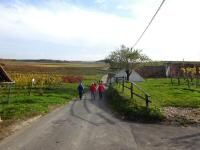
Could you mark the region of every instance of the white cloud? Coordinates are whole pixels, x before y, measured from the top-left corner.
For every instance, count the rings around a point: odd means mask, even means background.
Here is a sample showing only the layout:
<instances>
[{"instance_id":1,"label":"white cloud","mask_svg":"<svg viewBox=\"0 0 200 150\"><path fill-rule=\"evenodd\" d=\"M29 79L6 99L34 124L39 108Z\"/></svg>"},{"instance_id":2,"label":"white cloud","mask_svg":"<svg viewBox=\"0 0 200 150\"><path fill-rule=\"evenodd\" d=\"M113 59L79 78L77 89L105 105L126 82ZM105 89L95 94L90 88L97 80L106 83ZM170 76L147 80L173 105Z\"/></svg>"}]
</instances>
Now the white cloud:
<instances>
[{"instance_id":1,"label":"white cloud","mask_svg":"<svg viewBox=\"0 0 200 150\"><path fill-rule=\"evenodd\" d=\"M95 0L95 3L100 4L105 3L106 0Z\"/></svg>"},{"instance_id":2,"label":"white cloud","mask_svg":"<svg viewBox=\"0 0 200 150\"><path fill-rule=\"evenodd\" d=\"M30 5L18 4L11 8L0 6L2 11L0 13L1 20L0 21L0 31L5 34L19 37L23 38L38 39L51 41L57 43L65 43L69 41L73 43L80 42L84 46L97 46L103 44L113 46L121 44L123 41L127 43L127 41L132 37L132 33L137 29L133 28L134 25L134 20L113 15L92 11L90 11L65 4L65 6L56 4L57 9L53 11L51 9L54 5L54 10L55 8L54 2L48 5L49 9L43 9Z\"/></svg>"},{"instance_id":3,"label":"white cloud","mask_svg":"<svg viewBox=\"0 0 200 150\"><path fill-rule=\"evenodd\" d=\"M44 2L45 7L31 5L18 2L14 4L10 7L0 4L0 39L16 39L33 41L34 46L33 50L38 49L37 42L44 42L58 44L62 49L63 54L58 55L50 53L46 57L54 58L79 59L91 60L92 59L103 59L111 51L123 44L131 47L144 29L161 2L161 0L145 0L130 3L130 0L127 0L125 4L119 2L118 9L128 10L133 14L134 18L123 17L98 11L91 10L68 4L62 1L54 1ZM153 59L160 60L182 60L183 57L186 60L199 60L200 52L199 54L200 45L199 47L200 23L198 20L200 12L199 8L200 4L199 0L191 0L190 2L186 0L167 0L156 18L136 48L139 48ZM3 52L2 48L6 47L9 51L9 48L14 50L13 46L5 45L9 41L0 43L0 52ZM57 47L46 47L50 52ZM97 0L98 3L104 3L104 0ZM67 53L64 53L64 49L66 49ZM73 48L73 52L69 51ZM8 55L12 55L10 51Z\"/></svg>"}]
</instances>

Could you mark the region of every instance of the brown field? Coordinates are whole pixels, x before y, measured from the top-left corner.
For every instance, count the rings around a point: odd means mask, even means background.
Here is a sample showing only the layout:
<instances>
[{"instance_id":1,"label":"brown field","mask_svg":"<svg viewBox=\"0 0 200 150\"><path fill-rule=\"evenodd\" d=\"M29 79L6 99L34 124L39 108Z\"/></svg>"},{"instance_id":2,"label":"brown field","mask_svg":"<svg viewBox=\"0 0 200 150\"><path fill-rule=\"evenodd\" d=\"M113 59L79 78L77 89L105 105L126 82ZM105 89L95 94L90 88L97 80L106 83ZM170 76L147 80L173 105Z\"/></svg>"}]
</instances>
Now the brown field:
<instances>
[{"instance_id":1,"label":"brown field","mask_svg":"<svg viewBox=\"0 0 200 150\"><path fill-rule=\"evenodd\" d=\"M81 62L83 63L78 62L66 63L44 63L36 62L12 61L0 61L6 71L11 74L14 73L20 73L24 74L29 73L40 73L49 74L66 75L64 76L71 75L92 75L101 74L103 73L102 69L103 69L107 66L103 63L89 63Z\"/></svg>"},{"instance_id":2,"label":"brown field","mask_svg":"<svg viewBox=\"0 0 200 150\"><path fill-rule=\"evenodd\" d=\"M50 62L42 61L44 62L32 61L27 61L5 60L1 60L0 63L16 83L16 86L24 87L26 86L30 86L32 79L34 78L36 82L36 86L44 87L47 86L55 86L60 84L64 81L70 81L68 82L75 81L77 82L78 79L91 79L96 78L96 75L101 76L106 73L103 70L107 67L105 63L95 62L56 62L54 61Z\"/></svg>"}]
</instances>

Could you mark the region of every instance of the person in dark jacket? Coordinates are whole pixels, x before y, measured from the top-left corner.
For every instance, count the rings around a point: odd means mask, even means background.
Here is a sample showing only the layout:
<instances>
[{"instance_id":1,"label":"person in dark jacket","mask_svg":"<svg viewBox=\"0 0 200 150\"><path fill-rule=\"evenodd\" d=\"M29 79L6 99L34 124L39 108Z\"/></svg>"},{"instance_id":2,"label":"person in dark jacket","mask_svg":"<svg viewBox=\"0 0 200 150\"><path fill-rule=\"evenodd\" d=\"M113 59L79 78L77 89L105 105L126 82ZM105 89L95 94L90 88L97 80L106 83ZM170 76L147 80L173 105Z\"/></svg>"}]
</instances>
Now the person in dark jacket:
<instances>
[{"instance_id":1,"label":"person in dark jacket","mask_svg":"<svg viewBox=\"0 0 200 150\"><path fill-rule=\"evenodd\" d=\"M77 88L79 95L80 101L82 98L84 90L84 86L83 86L82 82L80 82Z\"/></svg>"}]
</instances>

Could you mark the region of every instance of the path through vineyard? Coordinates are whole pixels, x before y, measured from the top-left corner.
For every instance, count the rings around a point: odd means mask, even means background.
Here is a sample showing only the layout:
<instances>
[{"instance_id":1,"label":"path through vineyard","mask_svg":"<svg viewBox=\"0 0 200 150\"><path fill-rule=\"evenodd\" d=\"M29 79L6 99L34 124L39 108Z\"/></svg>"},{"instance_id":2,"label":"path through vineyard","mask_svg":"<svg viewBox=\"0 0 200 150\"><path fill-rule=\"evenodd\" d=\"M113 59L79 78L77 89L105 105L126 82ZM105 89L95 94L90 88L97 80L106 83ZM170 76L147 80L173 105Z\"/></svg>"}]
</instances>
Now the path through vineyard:
<instances>
[{"instance_id":1,"label":"path through vineyard","mask_svg":"<svg viewBox=\"0 0 200 150\"><path fill-rule=\"evenodd\" d=\"M142 149L157 150L165 150L169 149L171 150L178 149L182 150L195 149L199 149L200 145L200 132L199 128L191 127L182 128L155 124L141 124L128 122L115 118L105 104L105 100L99 100L91 101L90 94L86 94L83 100L76 100L72 101L67 105L54 111L51 113L43 117L29 127L26 128L7 138L0 143L0 149L3 150L138 150Z\"/></svg>"}]
</instances>

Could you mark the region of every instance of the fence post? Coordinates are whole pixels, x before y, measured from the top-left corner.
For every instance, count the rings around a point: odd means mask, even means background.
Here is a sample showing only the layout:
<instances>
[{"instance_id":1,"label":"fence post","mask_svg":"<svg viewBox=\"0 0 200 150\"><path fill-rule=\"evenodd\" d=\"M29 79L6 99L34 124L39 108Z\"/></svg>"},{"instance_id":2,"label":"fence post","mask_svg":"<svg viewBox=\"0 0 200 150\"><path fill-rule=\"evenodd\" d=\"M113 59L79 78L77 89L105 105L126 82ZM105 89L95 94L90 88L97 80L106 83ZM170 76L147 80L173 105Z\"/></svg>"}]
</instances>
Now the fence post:
<instances>
[{"instance_id":1,"label":"fence post","mask_svg":"<svg viewBox=\"0 0 200 150\"><path fill-rule=\"evenodd\" d=\"M123 76L123 79L122 88L122 92L124 92L124 84L125 80Z\"/></svg>"},{"instance_id":2,"label":"fence post","mask_svg":"<svg viewBox=\"0 0 200 150\"><path fill-rule=\"evenodd\" d=\"M149 96L145 94L146 106L147 110L149 107Z\"/></svg>"},{"instance_id":3,"label":"fence post","mask_svg":"<svg viewBox=\"0 0 200 150\"><path fill-rule=\"evenodd\" d=\"M10 99L11 89L11 85L8 85L8 89L9 87L8 92L8 105L10 103Z\"/></svg>"},{"instance_id":4,"label":"fence post","mask_svg":"<svg viewBox=\"0 0 200 150\"><path fill-rule=\"evenodd\" d=\"M173 79L174 78L170 77L172 86L173 86Z\"/></svg>"},{"instance_id":5,"label":"fence post","mask_svg":"<svg viewBox=\"0 0 200 150\"><path fill-rule=\"evenodd\" d=\"M133 83L131 81L131 91L130 89L131 93L131 98L133 98Z\"/></svg>"},{"instance_id":6,"label":"fence post","mask_svg":"<svg viewBox=\"0 0 200 150\"><path fill-rule=\"evenodd\" d=\"M116 77L116 82L118 85L118 77Z\"/></svg>"},{"instance_id":7,"label":"fence post","mask_svg":"<svg viewBox=\"0 0 200 150\"><path fill-rule=\"evenodd\" d=\"M178 85L180 85L180 77L178 75Z\"/></svg>"},{"instance_id":8,"label":"fence post","mask_svg":"<svg viewBox=\"0 0 200 150\"><path fill-rule=\"evenodd\" d=\"M196 80L196 89L199 85L199 77L197 75Z\"/></svg>"},{"instance_id":9,"label":"fence post","mask_svg":"<svg viewBox=\"0 0 200 150\"><path fill-rule=\"evenodd\" d=\"M32 85L31 87L30 85L29 90L29 96L31 96Z\"/></svg>"},{"instance_id":10,"label":"fence post","mask_svg":"<svg viewBox=\"0 0 200 150\"><path fill-rule=\"evenodd\" d=\"M187 78L187 83L189 89L190 87L190 82L188 76Z\"/></svg>"}]
</instances>

